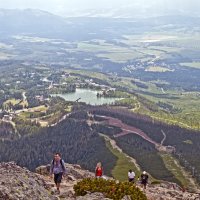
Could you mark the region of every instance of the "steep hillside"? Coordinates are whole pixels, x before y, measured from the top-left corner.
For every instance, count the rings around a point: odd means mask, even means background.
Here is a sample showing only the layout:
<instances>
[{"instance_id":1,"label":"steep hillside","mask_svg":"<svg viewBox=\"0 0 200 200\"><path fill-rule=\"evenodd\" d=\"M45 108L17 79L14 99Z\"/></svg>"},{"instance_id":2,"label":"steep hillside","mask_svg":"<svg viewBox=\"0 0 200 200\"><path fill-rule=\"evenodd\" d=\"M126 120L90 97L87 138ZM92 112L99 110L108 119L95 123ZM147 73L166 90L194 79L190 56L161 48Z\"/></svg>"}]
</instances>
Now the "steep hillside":
<instances>
[{"instance_id":1,"label":"steep hillside","mask_svg":"<svg viewBox=\"0 0 200 200\"><path fill-rule=\"evenodd\" d=\"M175 126L171 126L155 121L148 117L143 115L134 114L123 110L117 110L105 108L99 108L101 109L96 109L93 113L104 116L110 116L114 118L119 119L125 124L139 129L154 141L158 144L163 143L167 148L171 148L173 156L174 156L180 161L181 165L191 173L193 173L193 177L199 182L199 163L198 154L200 146L198 140L199 142L200 135L198 131L188 130L190 129L185 129ZM144 142L140 142L135 136L131 135L127 135L120 137L116 137L117 135L112 135L118 143L128 154L135 157L138 151L138 157L142 164L142 168L148 166L148 168L152 166L153 170L157 169L156 168L151 159L146 159L150 164L143 163L145 156L139 155L142 153L139 149L144 145ZM151 148L149 144L147 149L145 146L145 151L149 151ZM133 130L128 130L127 134L136 132ZM164 135L163 137L163 131L165 134L165 138L163 142ZM161 173L161 176L164 176L164 173ZM133 145L133 143L138 144L140 145ZM115 124L118 128L119 124ZM153 156L157 155L154 152ZM131 145L135 147L133 148L131 148ZM163 166L160 164L156 166ZM156 159L157 162L160 159ZM99 130L103 131L102 129ZM133 149L136 148L137 150ZM150 154L146 155L149 156Z\"/></svg>"},{"instance_id":2,"label":"steep hillside","mask_svg":"<svg viewBox=\"0 0 200 200\"><path fill-rule=\"evenodd\" d=\"M75 184L85 178L93 178L94 174L82 169L79 165L66 164L68 172L67 176L64 179L61 188L61 194L55 194L55 190L53 181L49 177L49 165L36 168L36 173L31 172L24 168L19 167L15 163L11 162L9 163L0 163L0 199L5 200L15 200L19 199L28 200L62 200L101 200L110 200L104 197L103 193L92 193L88 192L88 194L84 196L75 196L73 188ZM190 193L182 191L180 189L177 185L173 183L166 182L156 185L148 185L148 186L145 192L148 200L192 200L196 200L200 198L199 194ZM130 200L131 199L127 196L122 199ZM141 190L140 185L136 186Z\"/></svg>"},{"instance_id":3,"label":"steep hillside","mask_svg":"<svg viewBox=\"0 0 200 200\"><path fill-rule=\"evenodd\" d=\"M24 168L22 168L18 166L14 163L1 163L0 166L0 199L3 200L29 199L38 199L51 200L55 199L50 195L48 190L47 189L47 185L42 177L37 174L35 174L31 172Z\"/></svg>"}]
</instances>

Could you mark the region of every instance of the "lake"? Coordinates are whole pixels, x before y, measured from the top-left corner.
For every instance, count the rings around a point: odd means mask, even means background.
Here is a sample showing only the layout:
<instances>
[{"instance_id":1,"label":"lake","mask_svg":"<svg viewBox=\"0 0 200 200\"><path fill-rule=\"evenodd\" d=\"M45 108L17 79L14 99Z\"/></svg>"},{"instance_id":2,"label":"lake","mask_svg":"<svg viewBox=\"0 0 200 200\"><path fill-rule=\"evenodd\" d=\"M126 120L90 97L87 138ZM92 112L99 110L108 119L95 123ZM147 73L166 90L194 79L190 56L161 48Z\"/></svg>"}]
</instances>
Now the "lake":
<instances>
[{"instance_id":1,"label":"lake","mask_svg":"<svg viewBox=\"0 0 200 200\"><path fill-rule=\"evenodd\" d=\"M78 88L77 87L76 92L72 93L60 94L54 94L51 96L59 96L63 98L67 101L75 101L80 98L79 102L84 102L88 104L95 105L109 104L113 103L117 100L119 100L119 98L108 98L100 97L102 98L97 98L97 93L100 91L88 89L82 89Z\"/></svg>"}]
</instances>

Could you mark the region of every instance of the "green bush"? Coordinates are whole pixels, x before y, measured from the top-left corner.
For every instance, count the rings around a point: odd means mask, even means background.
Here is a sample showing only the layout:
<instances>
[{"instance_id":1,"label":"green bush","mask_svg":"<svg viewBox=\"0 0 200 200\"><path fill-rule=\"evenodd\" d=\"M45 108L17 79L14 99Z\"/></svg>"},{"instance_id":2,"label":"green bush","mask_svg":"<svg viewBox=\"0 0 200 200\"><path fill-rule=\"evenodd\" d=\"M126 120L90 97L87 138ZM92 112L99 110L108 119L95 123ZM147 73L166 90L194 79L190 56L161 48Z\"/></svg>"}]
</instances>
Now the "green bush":
<instances>
[{"instance_id":1,"label":"green bush","mask_svg":"<svg viewBox=\"0 0 200 200\"><path fill-rule=\"evenodd\" d=\"M147 197L142 192L139 188L136 187L133 183L125 182L121 182L117 183L117 182L113 180L97 179L91 179L87 178L89 179L84 179L76 184L74 187L74 189L76 196L83 196L87 194L87 192L92 192L92 193L96 192L100 192L104 194L105 196L106 197L114 200L118 200L122 199L125 195L129 195L130 196L132 200L147 200Z\"/></svg>"}]
</instances>

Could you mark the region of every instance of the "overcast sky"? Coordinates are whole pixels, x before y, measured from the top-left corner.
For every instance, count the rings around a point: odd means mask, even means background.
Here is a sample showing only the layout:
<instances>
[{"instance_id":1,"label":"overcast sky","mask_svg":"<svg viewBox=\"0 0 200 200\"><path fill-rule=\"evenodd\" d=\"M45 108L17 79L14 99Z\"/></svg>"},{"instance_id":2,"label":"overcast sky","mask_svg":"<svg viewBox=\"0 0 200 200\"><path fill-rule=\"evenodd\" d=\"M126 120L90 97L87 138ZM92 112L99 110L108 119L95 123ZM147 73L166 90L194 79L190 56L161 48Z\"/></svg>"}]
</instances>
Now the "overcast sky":
<instances>
[{"instance_id":1,"label":"overcast sky","mask_svg":"<svg viewBox=\"0 0 200 200\"><path fill-rule=\"evenodd\" d=\"M200 13L200 0L0 0L0 8L18 8L23 9L28 8L32 8L44 10L57 14L62 15L66 15L66 13L71 13L75 10L97 9L99 10L111 8L114 9L123 9L123 13L126 8L130 10L131 7L133 11L137 11L142 10L148 11L148 9L155 11L153 12L162 11L168 9L172 9L175 11L176 9L192 13L192 12L196 13Z\"/></svg>"}]
</instances>

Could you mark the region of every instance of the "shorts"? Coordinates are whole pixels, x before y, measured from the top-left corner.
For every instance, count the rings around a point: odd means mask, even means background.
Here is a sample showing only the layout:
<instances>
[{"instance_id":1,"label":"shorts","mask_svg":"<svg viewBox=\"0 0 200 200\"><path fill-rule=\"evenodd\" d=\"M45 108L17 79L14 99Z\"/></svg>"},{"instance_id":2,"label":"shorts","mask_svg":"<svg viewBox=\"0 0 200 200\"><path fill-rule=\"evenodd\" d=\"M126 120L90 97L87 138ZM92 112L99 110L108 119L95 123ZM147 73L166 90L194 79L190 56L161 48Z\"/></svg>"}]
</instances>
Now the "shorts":
<instances>
[{"instance_id":1,"label":"shorts","mask_svg":"<svg viewBox=\"0 0 200 200\"><path fill-rule=\"evenodd\" d=\"M129 182L134 182L134 178L129 178Z\"/></svg>"},{"instance_id":2,"label":"shorts","mask_svg":"<svg viewBox=\"0 0 200 200\"><path fill-rule=\"evenodd\" d=\"M58 173L60 174L54 174L54 181L57 185L57 183L61 183L63 173Z\"/></svg>"}]
</instances>

